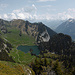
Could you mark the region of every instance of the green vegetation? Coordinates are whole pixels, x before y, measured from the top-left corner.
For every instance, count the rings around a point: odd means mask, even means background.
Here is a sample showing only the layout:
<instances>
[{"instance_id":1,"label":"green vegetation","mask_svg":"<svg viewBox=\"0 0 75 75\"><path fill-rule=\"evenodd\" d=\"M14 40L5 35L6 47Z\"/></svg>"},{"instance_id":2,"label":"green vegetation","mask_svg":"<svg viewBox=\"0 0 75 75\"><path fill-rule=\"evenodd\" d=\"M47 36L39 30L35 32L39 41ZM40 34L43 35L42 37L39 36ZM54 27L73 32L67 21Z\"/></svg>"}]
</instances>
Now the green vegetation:
<instances>
[{"instance_id":1,"label":"green vegetation","mask_svg":"<svg viewBox=\"0 0 75 75\"><path fill-rule=\"evenodd\" d=\"M28 64L29 63L35 58L35 56L31 56L31 54L30 53L26 53L25 55L25 53L21 51L16 49L18 45L31 45L29 46L34 45L35 39L32 37L25 34L22 34L22 36L19 35L20 31L18 28L10 27L12 28L8 27L7 26L8 32L9 33L4 34L3 32L1 37L4 38L5 41L7 41L12 44L13 47L9 54L11 57L12 55L12 57L16 62Z\"/></svg>"},{"instance_id":2,"label":"green vegetation","mask_svg":"<svg viewBox=\"0 0 75 75\"><path fill-rule=\"evenodd\" d=\"M31 36L27 36L29 35L22 34L22 36L19 35L20 31L18 28L8 28L10 27L7 28L9 33L3 34L2 33L2 38L4 38L8 41L14 46L23 45L34 45L35 39Z\"/></svg>"},{"instance_id":3,"label":"green vegetation","mask_svg":"<svg viewBox=\"0 0 75 75\"><path fill-rule=\"evenodd\" d=\"M35 74L33 70L27 66L21 64L9 62L4 61L0 61L0 75L12 75L10 74L15 75L30 75L28 74L32 75L36 75Z\"/></svg>"},{"instance_id":4,"label":"green vegetation","mask_svg":"<svg viewBox=\"0 0 75 75\"><path fill-rule=\"evenodd\" d=\"M45 42L41 42L39 46L40 46L40 49L42 49L41 52L40 56L37 56L39 57L35 59L35 60L36 61L31 63L31 68L35 71L36 75L38 74L38 75L42 74L40 75L75 75L75 44L72 40L70 36L62 34L61 32L60 34L58 34L52 37L50 41L46 43Z\"/></svg>"},{"instance_id":5,"label":"green vegetation","mask_svg":"<svg viewBox=\"0 0 75 75\"><path fill-rule=\"evenodd\" d=\"M58 55L58 54L52 54L49 52L48 53L45 53L46 56L43 56L43 55L40 56L39 57L36 57L35 61L34 62L31 62L31 64L30 64L31 66L30 67L34 70L35 74L37 74L40 75L41 74L41 75L47 75L47 74L50 75L53 74L54 75L56 74L56 75L74 75L75 74L75 67L72 65L73 62L71 62L68 60L69 58L66 58L65 60L61 60L64 59L64 57L62 57L62 55ZM48 56L47 56L48 55ZM66 67L65 67L66 66Z\"/></svg>"},{"instance_id":6,"label":"green vegetation","mask_svg":"<svg viewBox=\"0 0 75 75\"><path fill-rule=\"evenodd\" d=\"M34 45L35 41L35 39L31 36L29 36L25 34L21 34L21 36L19 35L20 31L18 28L10 27L12 28L8 27L7 26L8 33L5 33L5 34L1 32L1 38L2 38L5 40L3 41L1 42L0 40L1 46L0 45L1 49L3 46L2 42L4 43L5 42L7 44L7 48L5 50L7 49L8 51L9 52L5 54L9 56L7 57L8 56L6 56L8 60L8 57L10 57L17 63L9 62L10 61L5 62L7 61L0 61L1 62L0 65L0 75L11 75L9 74L16 75L29 75L27 74L33 75L35 75L34 71L26 65L30 64L29 63L35 59L35 56L31 56L31 54L29 53L25 53L21 51L16 49L18 45L30 45L30 46ZM4 56L3 60L5 58L6 59ZM31 72L31 74L30 74L30 70ZM13 45L13 49L12 47ZM10 43L12 44L9 44ZM2 58L2 55L1 56Z\"/></svg>"},{"instance_id":7,"label":"green vegetation","mask_svg":"<svg viewBox=\"0 0 75 75\"><path fill-rule=\"evenodd\" d=\"M31 56L31 54L29 53L25 53L21 51L14 48L12 48L14 49L10 51L9 55L12 56L12 57L15 61L20 63L23 64L28 64L35 59L35 56Z\"/></svg>"},{"instance_id":8,"label":"green vegetation","mask_svg":"<svg viewBox=\"0 0 75 75\"><path fill-rule=\"evenodd\" d=\"M4 60L2 61L0 61L0 75L11 75L9 74L16 75L36 75L34 74L39 75L53 75L51 74L56 75L75 75L75 42L73 42L70 36L62 34L62 33L54 35L49 41L50 42L42 42L38 44L40 49L41 50L40 55L35 57L33 53L32 54L32 50L31 48L29 53L25 53L21 51L16 49L18 47L16 46L22 45L26 45L30 46L34 45L35 41L35 40L32 36L37 37L35 36L39 36L36 34L36 35L34 34L37 30L37 28L34 29L34 25L36 24L33 24L32 29L31 31L30 27L27 31L29 23L27 22L26 21L26 25L24 21L23 21L19 23L19 19L16 23L16 20L13 25L15 26L9 26L12 24L8 24L1 28L2 32L1 30L0 34L3 39L0 38L0 60ZM41 30L40 26L43 27L41 33L45 27L40 23L39 29L38 31ZM25 30L26 32L28 34L25 34ZM31 32L34 32L33 35ZM17 24L18 22L18 26ZM28 31L30 30L30 32ZM30 53L31 51L31 55ZM3 26L3 23L2 24ZM30 35L31 34L31 37ZM9 62L10 61L12 62Z\"/></svg>"}]
</instances>

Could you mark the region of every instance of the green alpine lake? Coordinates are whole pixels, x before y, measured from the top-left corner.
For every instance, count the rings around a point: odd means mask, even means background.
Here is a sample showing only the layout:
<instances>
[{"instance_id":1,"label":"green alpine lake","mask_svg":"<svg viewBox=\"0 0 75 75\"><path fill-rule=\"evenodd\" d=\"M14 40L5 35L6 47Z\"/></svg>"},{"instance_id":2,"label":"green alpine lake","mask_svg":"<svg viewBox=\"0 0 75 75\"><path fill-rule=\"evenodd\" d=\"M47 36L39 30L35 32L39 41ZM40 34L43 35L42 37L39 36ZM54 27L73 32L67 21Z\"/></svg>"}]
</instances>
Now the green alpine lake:
<instances>
[{"instance_id":1,"label":"green alpine lake","mask_svg":"<svg viewBox=\"0 0 75 75\"><path fill-rule=\"evenodd\" d=\"M22 51L26 53L28 53L31 49L32 51L32 53L38 55L40 54L40 51L37 46L28 46L24 45L26 46L21 45L17 47L17 49Z\"/></svg>"}]
</instances>

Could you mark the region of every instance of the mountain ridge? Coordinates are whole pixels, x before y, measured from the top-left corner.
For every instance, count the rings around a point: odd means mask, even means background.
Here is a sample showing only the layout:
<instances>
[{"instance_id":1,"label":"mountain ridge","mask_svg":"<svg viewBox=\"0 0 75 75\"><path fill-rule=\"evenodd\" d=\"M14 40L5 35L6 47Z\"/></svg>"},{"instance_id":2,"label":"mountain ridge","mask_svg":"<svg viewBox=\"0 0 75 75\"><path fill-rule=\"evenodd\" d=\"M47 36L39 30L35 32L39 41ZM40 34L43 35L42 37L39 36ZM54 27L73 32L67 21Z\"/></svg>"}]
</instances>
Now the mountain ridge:
<instances>
[{"instance_id":1,"label":"mountain ridge","mask_svg":"<svg viewBox=\"0 0 75 75\"><path fill-rule=\"evenodd\" d=\"M21 34L26 34L30 36L33 36L37 42L38 40L39 42L38 38L39 36L41 40L42 41L46 41L44 42L49 41L50 37L56 34L56 32L55 32L51 29L49 28L41 22L37 23L30 23L29 21L25 21L20 19L16 19L9 21L7 21L0 19L1 24L0 22L1 29L3 25L4 27L4 29L2 29L6 34L7 32L7 27L11 26L9 27L15 27L19 29L20 31L19 35L20 34L21 37ZM45 32L44 34L42 33ZM45 37L43 37L44 35ZM48 35L48 39L47 37ZM46 37L46 39L44 38ZM42 37L40 37L40 36L41 36Z\"/></svg>"},{"instance_id":2,"label":"mountain ridge","mask_svg":"<svg viewBox=\"0 0 75 75\"><path fill-rule=\"evenodd\" d=\"M71 36L73 40L74 38L75 40L75 19L68 19L68 20L59 25L55 30L56 32L61 33L67 34Z\"/></svg>"}]
</instances>

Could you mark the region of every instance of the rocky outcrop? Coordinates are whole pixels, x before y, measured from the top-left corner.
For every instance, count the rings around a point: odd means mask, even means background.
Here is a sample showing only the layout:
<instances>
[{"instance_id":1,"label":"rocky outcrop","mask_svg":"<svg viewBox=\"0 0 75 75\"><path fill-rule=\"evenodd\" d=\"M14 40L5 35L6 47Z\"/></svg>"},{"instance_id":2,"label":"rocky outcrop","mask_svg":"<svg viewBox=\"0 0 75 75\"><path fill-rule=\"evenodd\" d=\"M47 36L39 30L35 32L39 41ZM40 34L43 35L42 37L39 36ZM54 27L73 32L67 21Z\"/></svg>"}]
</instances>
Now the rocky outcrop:
<instances>
[{"instance_id":1,"label":"rocky outcrop","mask_svg":"<svg viewBox=\"0 0 75 75\"><path fill-rule=\"evenodd\" d=\"M0 60L4 61L8 61L15 62L12 58L12 57L7 54L10 52L10 51L12 47L11 44L7 43L9 42L5 43L3 39L0 38Z\"/></svg>"},{"instance_id":2,"label":"rocky outcrop","mask_svg":"<svg viewBox=\"0 0 75 75\"><path fill-rule=\"evenodd\" d=\"M6 32L7 34L7 28L4 26L1 27L1 32L5 34Z\"/></svg>"},{"instance_id":3,"label":"rocky outcrop","mask_svg":"<svg viewBox=\"0 0 75 75\"><path fill-rule=\"evenodd\" d=\"M20 19L15 19L11 21L7 21L1 20L2 23L0 23L1 25L0 24L2 32L6 32L7 31L6 28L5 27L7 27L7 26L11 27L15 27L19 29L20 31L19 35L21 36L23 34L30 35L28 36L33 36L38 43L41 42L48 42L51 36L55 35L56 33L51 29L46 26L41 22L37 23L30 23L29 21L25 21ZM2 26L5 26L4 28Z\"/></svg>"},{"instance_id":4,"label":"rocky outcrop","mask_svg":"<svg viewBox=\"0 0 75 75\"><path fill-rule=\"evenodd\" d=\"M33 36L38 43L43 41L44 42L48 42L51 36L55 35L56 33L52 30L46 26L42 23L41 22L37 23L30 23L30 22L18 19L10 21L10 25L12 26L16 26L15 27L20 29L20 31L22 34L26 34L30 36Z\"/></svg>"},{"instance_id":5,"label":"rocky outcrop","mask_svg":"<svg viewBox=\"0 0 75 75\"><path fill-rule=\"evenodd\" d=\"M47 31L46 29L45 31L41 33L38 37L38 41L37 39L38 43L43 42L48 42L50 40L50 36Z\"/></svg>"}]
</instances>

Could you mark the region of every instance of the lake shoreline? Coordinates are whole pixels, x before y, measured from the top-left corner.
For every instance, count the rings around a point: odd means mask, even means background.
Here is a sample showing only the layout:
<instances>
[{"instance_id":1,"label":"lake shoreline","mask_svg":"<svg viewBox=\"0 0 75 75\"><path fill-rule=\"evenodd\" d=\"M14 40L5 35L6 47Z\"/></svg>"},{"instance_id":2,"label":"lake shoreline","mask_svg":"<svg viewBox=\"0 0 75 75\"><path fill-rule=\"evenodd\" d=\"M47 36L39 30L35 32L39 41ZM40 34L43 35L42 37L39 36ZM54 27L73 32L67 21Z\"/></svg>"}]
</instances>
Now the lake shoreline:
<instances>
[{"instance_id":1,"label":"lake shoreline","mask_svg":"<svg viewBox=\"0 0 75 75\"><path fill-rule=\"evenodd\" d=\"M37 45L30 46L23 44L25 45L18 45L16 49L19 50L23 51L24 53L28 53L30 50L31 49L33 54L39 55L40 53L40 51Z\"/></svg>"}]
</instances>

